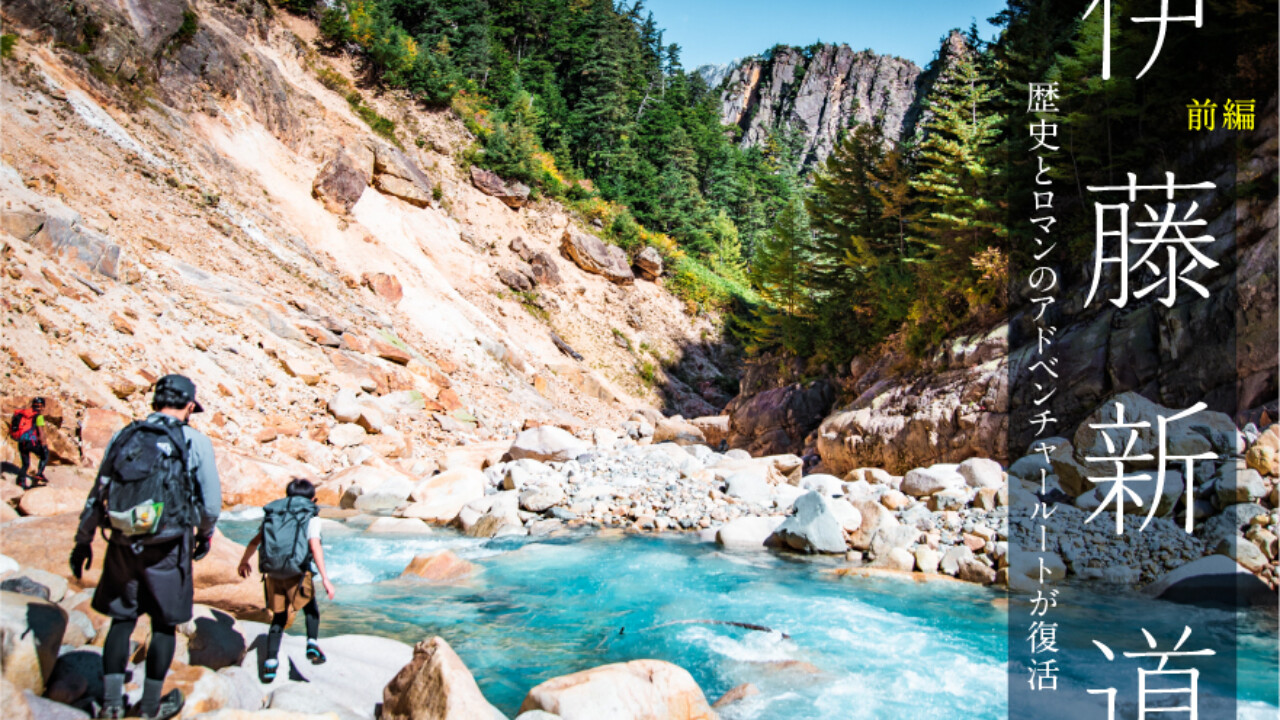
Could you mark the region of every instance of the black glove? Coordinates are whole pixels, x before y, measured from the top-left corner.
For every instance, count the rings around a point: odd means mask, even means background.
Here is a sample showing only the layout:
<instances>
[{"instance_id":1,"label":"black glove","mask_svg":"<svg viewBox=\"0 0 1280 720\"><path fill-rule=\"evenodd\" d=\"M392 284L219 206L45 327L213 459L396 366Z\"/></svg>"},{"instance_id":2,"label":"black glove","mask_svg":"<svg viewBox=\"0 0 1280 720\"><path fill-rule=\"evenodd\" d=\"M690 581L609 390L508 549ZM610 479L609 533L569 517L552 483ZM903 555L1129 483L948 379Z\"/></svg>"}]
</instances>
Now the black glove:
<instances>
[{"instance_id":1,"label":"black glove","mask_svg":"<svg viewBox=\"0 0 1280 720\"><path fill-rule=\"evenodd\" d=\"M72 552L70 558L70 565L73 575L78 582L81 578L82 572L90 567L93 557L91 546L89 543L77 543Z\"/></svg>"},{"instance_id":2,"label":"black glove","mask_svg":"<svg viewBox=\"0 0 1280 720\"><path fill-rule=\"evenodd\" d=\"M202 559L210 552L212 536L205 536L197 535L193 552L193 560L197 561Z\"/></svg>"}]
</instances>

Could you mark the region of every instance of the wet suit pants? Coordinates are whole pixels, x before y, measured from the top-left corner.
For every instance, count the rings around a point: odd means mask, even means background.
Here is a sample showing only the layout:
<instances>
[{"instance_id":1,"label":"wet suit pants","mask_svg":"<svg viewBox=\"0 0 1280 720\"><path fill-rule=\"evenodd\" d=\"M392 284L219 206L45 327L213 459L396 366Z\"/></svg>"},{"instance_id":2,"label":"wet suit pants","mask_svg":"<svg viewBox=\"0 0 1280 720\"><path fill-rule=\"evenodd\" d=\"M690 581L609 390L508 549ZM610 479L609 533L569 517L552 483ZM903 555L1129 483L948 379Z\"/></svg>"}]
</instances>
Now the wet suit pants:
<instances>
[{"instance_id":1,"label":"wet suit pants","mask_svg":"<svg viewBox=\"0 0 1280 720\"><path fill-rule=\"evenodd\" d=\"M112 621L103 649L103 670L105 675L125 673L130 651L130 638L136 626L136 620L122 620L116 619ZM151 637L146 656L146 678L150 680L163 681L169 669L175 653L175 626L158 626L153 620Z\"/></svg>"},{"instance_id":2,"label":"wet suit pants","mask_svg":"<svg viewBox=\"0 0 1280 720\"><path fill-rule=\"evenodd\" d=\"M284 629L288 623L289 611L274 613L268 635L268 659L277 659ZM305 618L307 638L310 642L318 639L319 623L320 618L317 600L313 597L308 604L304 606L302 610Z\"/></svg>"}]
</instances>

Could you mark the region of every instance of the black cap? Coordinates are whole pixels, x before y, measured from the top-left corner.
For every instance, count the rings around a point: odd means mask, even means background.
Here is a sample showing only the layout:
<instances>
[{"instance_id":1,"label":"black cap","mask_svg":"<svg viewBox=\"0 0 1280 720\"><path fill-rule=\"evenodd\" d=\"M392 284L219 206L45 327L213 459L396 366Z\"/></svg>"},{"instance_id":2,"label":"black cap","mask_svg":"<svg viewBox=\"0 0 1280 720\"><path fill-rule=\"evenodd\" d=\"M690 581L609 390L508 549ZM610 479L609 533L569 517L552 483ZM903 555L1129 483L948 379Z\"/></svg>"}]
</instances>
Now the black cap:
<instances>
[{"instance_id":1,"label":"black cap","mask_svg":"<svg viewBox=\"0 0 1280 720\"><path fill-rule=\"evenodd\" d=\"M183 405L190 402L195 404L194 412L203 412L203 407L195 400L196 386L189 378L179 374L170 374L159 379L155 386L155 396L159 397L163 393L178 401Z\"/></svg>"}]
</instances>

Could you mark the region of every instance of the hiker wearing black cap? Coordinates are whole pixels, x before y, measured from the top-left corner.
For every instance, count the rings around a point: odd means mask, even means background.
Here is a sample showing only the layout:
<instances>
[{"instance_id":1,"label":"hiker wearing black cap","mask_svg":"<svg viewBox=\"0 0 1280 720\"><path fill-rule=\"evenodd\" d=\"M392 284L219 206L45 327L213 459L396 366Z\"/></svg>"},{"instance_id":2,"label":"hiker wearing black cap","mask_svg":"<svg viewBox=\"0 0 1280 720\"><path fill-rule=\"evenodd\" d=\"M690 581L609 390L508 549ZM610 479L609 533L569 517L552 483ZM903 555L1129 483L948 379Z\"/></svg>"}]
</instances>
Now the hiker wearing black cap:
<instances>
[{"instance_id":1,"label":"hiker wearing black cap","mask_svg":"<svg viewBox=\"0 0 1280 720\"><path fill-rule=\"evenodd\" d=\"M17 477L17 484L20 488L27 489L36 483L28 483L28 477L37 482L46 482L43 474L49 458L49 451L44 437L45 419L43 415L45 400L41 397L36 397L30 403L30 407L21 409L14 413L10 421L9 437L17 442L20 461L20 467ZM28 475L30 455L35 455L39 460L37 469L34 475Z\"/></svg>"},{"instance_id":2,"label":"hiker wearing black cap","mask_svg":"<svg viewBox=\"0 0 1280 720\"><path fill-rule=\"evenodd\" d=\"M208 554L221 505L221 492L211 440L186 424L192 414L204 410L195 399L196 386L183 375L167 375L157 382L152 402L153 413L143 421L137 421L113 435L81 517L70 562L76 579L92 562L91 540L100 527L109 540L101 576L93 597L92 608L113 619L103 647L104 703L98 718L126 718L124 683L132 633L140 612L151 618L151 637L146 656L146 670L141 701L127 713L152 720L164 720L180 713L185 700L177 689L161 698L161 691L175 651L175 626L192 619L194 588L192 562Z\"/></svg>"}]
</instances>

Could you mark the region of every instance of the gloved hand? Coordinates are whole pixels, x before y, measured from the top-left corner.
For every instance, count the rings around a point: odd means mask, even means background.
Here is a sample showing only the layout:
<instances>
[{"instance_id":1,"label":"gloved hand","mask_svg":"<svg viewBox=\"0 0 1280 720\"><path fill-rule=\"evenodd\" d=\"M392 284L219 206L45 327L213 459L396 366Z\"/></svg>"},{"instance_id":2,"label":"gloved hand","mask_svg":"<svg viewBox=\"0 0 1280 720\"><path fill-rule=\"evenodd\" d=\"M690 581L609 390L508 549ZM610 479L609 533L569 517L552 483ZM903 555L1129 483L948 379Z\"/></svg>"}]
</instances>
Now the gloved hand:
<instances>
[{"instance_id":1,"label":"gloved hand","mask_svg":"<svg viewBox=\"0 0 1280 720\"><path fill-rule=\"evenodd\" d=\"M197 561L203 559L209 553L211 546L212 536L205 536L197 535L193 552L193 560Z\"/></svg>"},{"instance_id":2,"label":"gloved hand","mask_svg":"<svg viewBox=\"0 0 1280 720\"><path fill-rule=\"evenodd\" d=\"M92 561L93 555L90 543L79 543L75 545L70 557L70 565L73 575L78 582L81 578L82 572L90 567Z\"/></svg>"}]
</instances>

